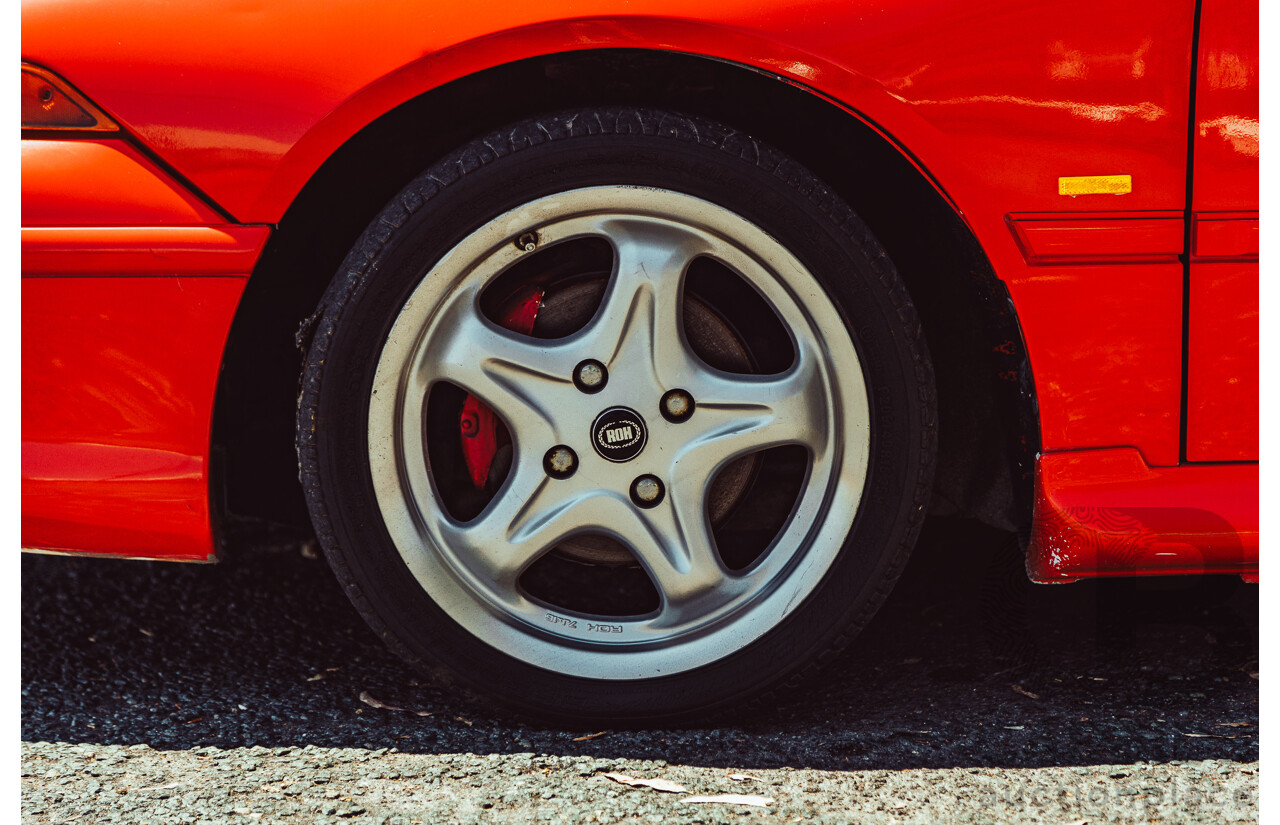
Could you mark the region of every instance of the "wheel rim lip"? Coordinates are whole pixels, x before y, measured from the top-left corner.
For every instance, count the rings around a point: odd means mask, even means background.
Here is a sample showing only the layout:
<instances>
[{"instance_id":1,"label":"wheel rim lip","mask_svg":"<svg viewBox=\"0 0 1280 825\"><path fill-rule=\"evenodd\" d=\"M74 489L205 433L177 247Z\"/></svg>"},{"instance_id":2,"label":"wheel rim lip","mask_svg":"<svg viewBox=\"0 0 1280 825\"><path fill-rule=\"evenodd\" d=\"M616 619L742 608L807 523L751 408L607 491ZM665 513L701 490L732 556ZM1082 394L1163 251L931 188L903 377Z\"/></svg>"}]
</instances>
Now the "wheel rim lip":
<instances>
[{"instance_id":1,"label":"wheel rim lip","mask_svg":"<svg viewBox=\"0 0 1280 825\"><path fill-rule=\"evenodd\" d=\"M600 679L638 679L678 673L705 665L753 642L786 618L817 586L842 547L861 500L870 452L869 405L860 363L841 316L814 276L778 240L737 214L693 196L646 187L608 186L570 190L534 200L489 221L443 255L423 276L401 310L381 350L368 412L368 449L374 490L387 532L405 564L430 597L465 630L500 651L547 670ZM781 317L800 353L804 350L823 362L831 407L829 445L822 456L813 456L793 513L762 557L777 556L768 581L732 610L709 613L700 624L661 635L619 632L624 641L603 640L585 625L640 628L635 618L589 617L543 606L515 592L499 599L445 543L422 508L441 507L424 455L414 456L401 437L409 421L420 420L426 393L409 378L446 306L466 290L478 291L526 254L512 242L535 226L541 237L555 237L547 228L576 217L616 215L672 220L728 240L755 259L773 281L762 284L741 272ZM518 454L536 452L540 464L543 451L536 445L512 445ZM771 550L784 542L794 543L794 551L779 555ZM617 492L627 499L627 482ZM839 330L833 339L822 330Z\"/></svg>"}]
</instances>

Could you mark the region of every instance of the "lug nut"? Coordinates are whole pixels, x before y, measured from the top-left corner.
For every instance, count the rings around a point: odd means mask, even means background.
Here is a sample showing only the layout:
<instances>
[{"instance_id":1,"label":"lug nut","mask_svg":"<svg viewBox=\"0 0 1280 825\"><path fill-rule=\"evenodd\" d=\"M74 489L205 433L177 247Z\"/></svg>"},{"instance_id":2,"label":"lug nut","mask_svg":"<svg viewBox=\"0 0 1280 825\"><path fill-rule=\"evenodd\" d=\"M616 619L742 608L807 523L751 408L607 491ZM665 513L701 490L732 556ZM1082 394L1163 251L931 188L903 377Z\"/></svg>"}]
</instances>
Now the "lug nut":
<instances>
[{"instance_id":1,"label":"lug nut","mask_svg":"<svg viewBox=\"0 0 1280 825\"><path fill-rule=\"evenodd\" d=\"M562 479L572 476L576 470L578 465L577 456L571 448L563 445L558 445L547 452L544 458L544 468L547 474L553 478Z\"/></svg>"},{"instance_id":2,"label":"lug nut","mask_svg":"<svg viewBox=\"0 0 1280 825\"><path fill-rule=\"evenodd\" d=\"M573 378L576 387L584 393L592 394L598 392L604 388L608 379L608 372L603 364L593 359L586 359L575 368Z\"/></svg>"},{"instance_id":3,"label":"lug nut","mask_svg":"<svg viewBox=\"0 0 1280 825\"><path fill-rule=\"evenodd\" d=\"M680 422L688 419L695 410L695 402L692 396L686 391L680 389L676 389L667 392L662 398L660 404L660 410L663 417L672 422Z\"/></svg>"},{"instance_id":4,"label":"lug nut","mask_svg":"<svg viewBox=\"0 0 1280 825\"><path fill-rule=\"evenodd\" d=\"M655 476L646 474L638 477L632 483L630 493L633 502L643 508L649 508L657 506L663 499L665 493L664 484Z\"/></svg>"}]
</instances>

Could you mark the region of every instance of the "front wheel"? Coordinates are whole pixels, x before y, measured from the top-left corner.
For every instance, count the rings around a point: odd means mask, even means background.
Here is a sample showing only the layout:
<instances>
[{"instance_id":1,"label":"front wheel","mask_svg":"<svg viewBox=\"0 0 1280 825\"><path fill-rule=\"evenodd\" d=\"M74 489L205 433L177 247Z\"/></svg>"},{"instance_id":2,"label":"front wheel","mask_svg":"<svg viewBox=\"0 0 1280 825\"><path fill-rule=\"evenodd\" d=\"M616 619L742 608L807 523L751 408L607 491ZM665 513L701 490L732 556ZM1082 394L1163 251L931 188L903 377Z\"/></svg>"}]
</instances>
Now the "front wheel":
<instances>
[{"instance_id":1,"label":"front wheel","mask_svg":"<svg viewBox=\"0 0 1280 825\"><path fill-rule=\"evenodd\" d=\"M306 366L299 410L299 452L305 489L320 543L355 605L392 648L436 676L542 719L644 723L698 719L790 683L851 638L886 597L918 533L930 487L935 440L932 375L917 314L883 250L850 208L805 169L762 142L716 123L666 112L599 108L530 119L471 143L428 169L383 210L352 251L324 297Z\"/></svg>"}]
</instances>

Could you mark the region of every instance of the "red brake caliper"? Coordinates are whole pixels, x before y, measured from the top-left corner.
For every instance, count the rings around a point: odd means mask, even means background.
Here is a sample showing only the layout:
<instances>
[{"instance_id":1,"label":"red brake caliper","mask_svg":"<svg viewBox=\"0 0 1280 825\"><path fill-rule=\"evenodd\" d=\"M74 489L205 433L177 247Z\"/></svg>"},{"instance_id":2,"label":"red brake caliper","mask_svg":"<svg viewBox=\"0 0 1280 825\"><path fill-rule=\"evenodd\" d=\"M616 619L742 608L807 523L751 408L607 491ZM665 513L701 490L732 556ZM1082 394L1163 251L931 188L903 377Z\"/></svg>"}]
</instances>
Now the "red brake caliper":
<instances>
[{"instance_id":1,"label":"red brake caliper","mask_svg":"<svg viewBox=\"0 0 1280 825\"><path fill-rule=\"evenodd\" d=\"M509 436L503 427L501 443L498 436L497 416L490 407L474 395L468 393L462 406L459 418L462 450L472 482L477 489L483 489L487 481L495 454L500 445L509 441ZM531 334L545 292L540 288L522 300L518 300L502 317L500 325L507 329L524 334Z\"/></svg>"}]
</instances>

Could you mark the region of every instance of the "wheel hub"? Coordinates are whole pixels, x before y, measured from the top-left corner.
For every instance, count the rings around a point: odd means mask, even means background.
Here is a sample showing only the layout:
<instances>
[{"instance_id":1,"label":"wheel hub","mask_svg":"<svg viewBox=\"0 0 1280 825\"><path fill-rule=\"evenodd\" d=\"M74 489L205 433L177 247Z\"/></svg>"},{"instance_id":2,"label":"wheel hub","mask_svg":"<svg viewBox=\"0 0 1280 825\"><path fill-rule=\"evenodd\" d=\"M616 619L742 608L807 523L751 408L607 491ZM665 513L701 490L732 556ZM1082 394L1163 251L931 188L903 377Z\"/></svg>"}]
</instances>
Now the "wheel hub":
<instances>
[{"instance_id":1,"label":"wheel hub","mask_svg":"<svg viewBox=\"0 0 1280 825\"><path fill-rule=\"evenodd\" d=\"M582 327L591 319L605 291L608 277L591 271L568 275L563 280L526 292L517 292L502 312L501 325L514 331L546 338L561 337ZM730 372L744 374L756 372L744 342L718 312L696 296L687 296L683 312L684 329L692 349L706 362ZM717 476L708 493L706 505L712 525L722 523L741 502L760 466L759 455L748 455L729 464ZM564 540L553 552L574 561L589 565L636 566L635 558L621 543L603 534L583 534ZM486 453L477 452L470 432L464 427L462 432L465 455L478 490L492 474L501 479L505 472L491 472L490 462L495 459L497 436L491 439L495 446ZM484 404L468 394L465 412L475 405L484 413L480 421L493 431L495 416ZM594 359L579 366L573 377L580 390L589 394L597 390L598 384L583 385L580 374L582 366L599 364ZM611 461L630 461L609 457L597 446L597 453ZM594 425L589 438L596 445ZM648 429L643 417L639 422Z\"/></svg>"}]
</instances>

